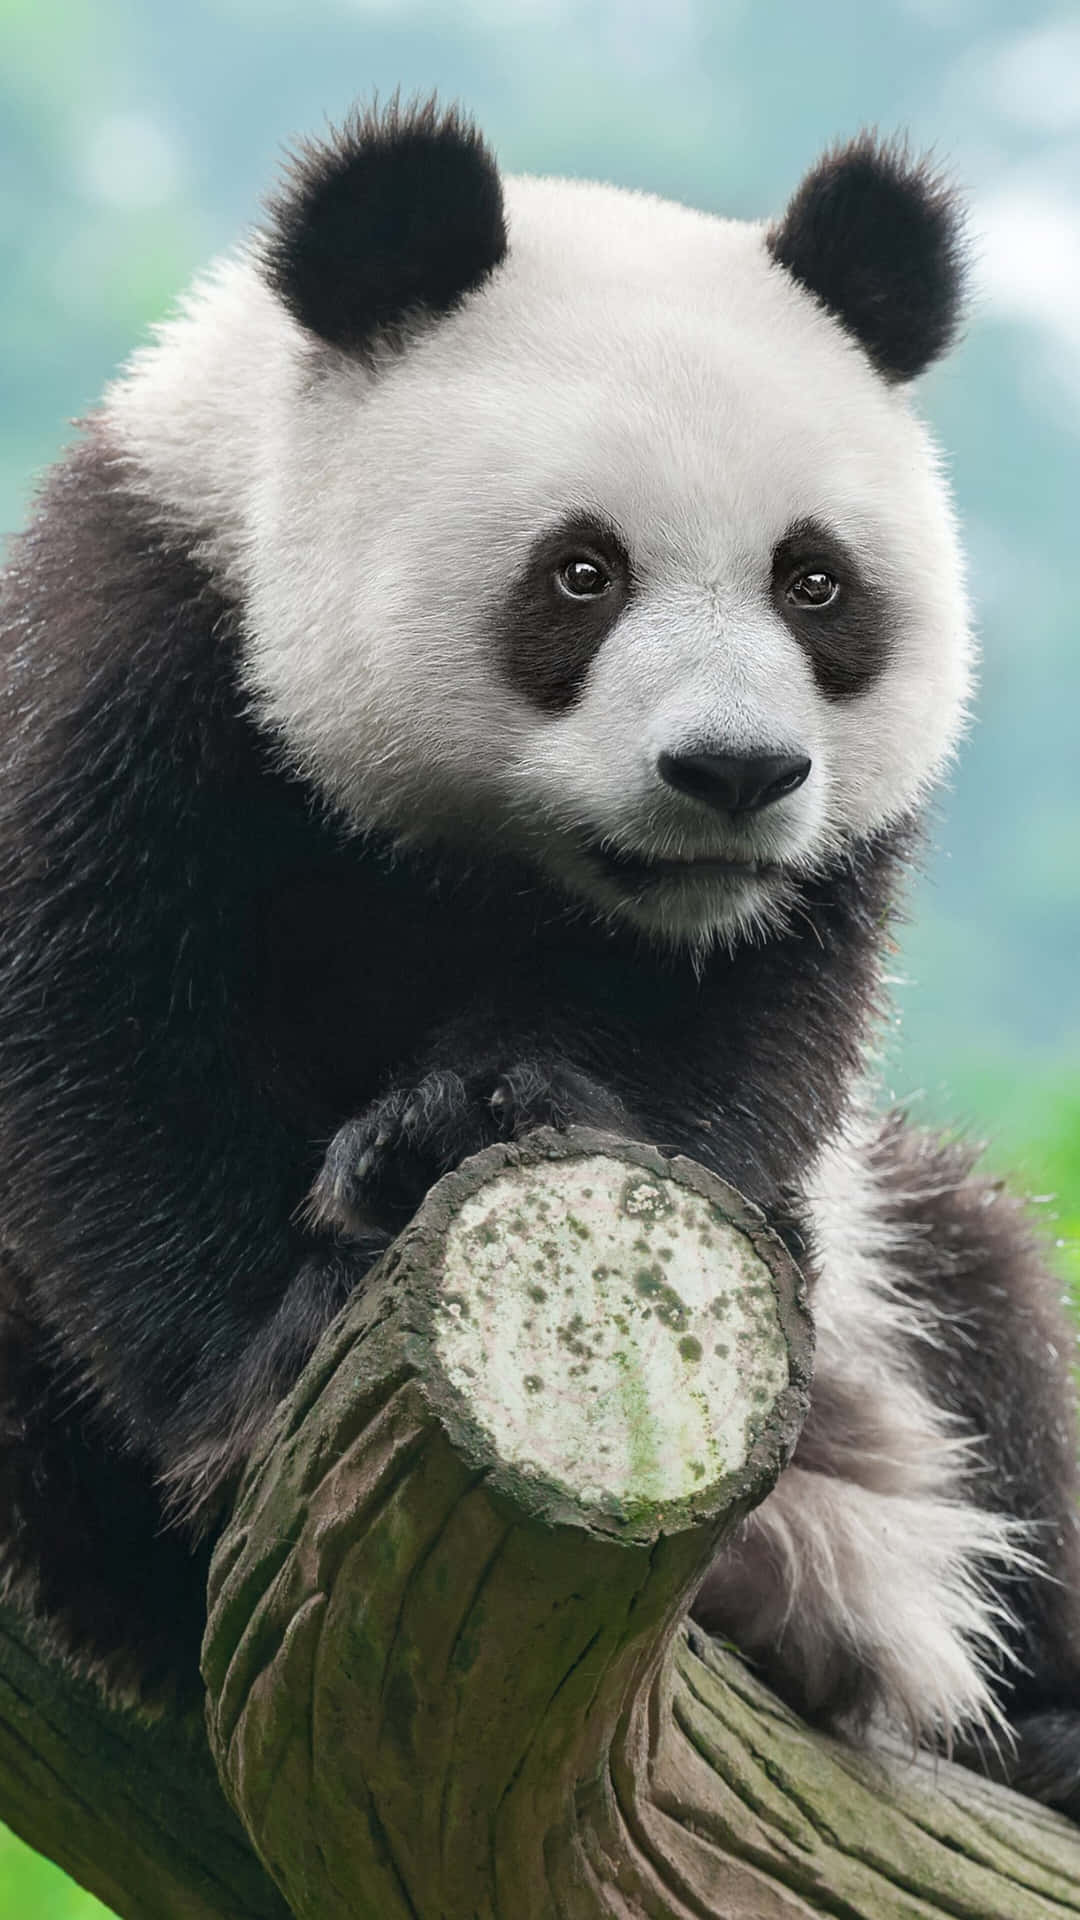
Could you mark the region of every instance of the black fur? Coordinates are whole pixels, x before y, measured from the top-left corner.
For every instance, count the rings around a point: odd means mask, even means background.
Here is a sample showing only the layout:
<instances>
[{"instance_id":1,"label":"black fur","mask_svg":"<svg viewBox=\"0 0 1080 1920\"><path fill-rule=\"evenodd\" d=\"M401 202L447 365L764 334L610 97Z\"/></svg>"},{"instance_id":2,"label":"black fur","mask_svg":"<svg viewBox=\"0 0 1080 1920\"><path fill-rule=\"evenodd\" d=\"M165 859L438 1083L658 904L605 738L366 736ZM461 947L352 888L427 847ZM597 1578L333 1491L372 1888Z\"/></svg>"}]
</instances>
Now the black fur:
<instances>
[{"instance_id":1,"label":"black fur","mask_svg":"<svg viewBox=\"0 0 1080 1920\"><path fill-rule=\"evenodd\" d=\"M327 344L356 352L416 312L445 314L485 280L503 258L507 247L501 187L494 161L476 129L453 110L440 110L434 99L402 109L396 100L383 112L356 113L325 142L304 144L296 156L287 188L271 205L271 224L264 241L263 264L268 281L300 324Z\"/></svg>"},{"instance_id":2,"label":"black fur","mask_svg":"<svg viewBox=\"0 0 1080 1920\"><path fill-rule=\"evenodd\" d=\"M573 515L538 540L518 578L500 600L492 626L493 653L502 663L510 682L542 711L557 713L571 707L582 693L590 664L630 601L634 582L625 545L614 530L585 515ZM556 577L561 564L576 557L592 558L607 571L611 584L605 593L594 598L574 599L561 592Z\"/></svg>"},{"instance_id":3,"label":"black fur","mask_svg":"<svg viewBox=\"0 0 1080 1920\"><path fill-rule=\"evenodd\" d=\"M338 842L244 716L236 682L236 616L184 544L161 530L96 432L57 472L6 579L3 598L3 765L0 769L0 1235L25 1277L14 1309L48 1379L33 1417L61 1421L78 1405L123 1448L141 1490L129 1522L143 1553L147 1486L155 1478L190 1526L209 1527L262 1418L296 1373L321 1330L431 1178L467 1150L517 1125L625 1114L629 1131L701 1158L786 1225L789 1185L837 1123L875 993L877 956L904 842L886 835L807 888L789 935L718 961L699 979L687 959L663 958L632 936L602 931L529 872L496 865L479 874ZM148 1622L174 1606L176 1545L168 1535L147 1545L137 1580L99 1590L90 1515L44 1457L18 1488L19 1516L0 1516L12 1566L51 1552L61 1506L87 1561L66 1622L75 1644L105 1652L145 1645ZM349 1186L349 1239L296 1218L338 1129L405 1109L414 1088L428 1101L414 1166ZM8 1427L26 1418L14 1377ZM341 1142L318 1192L325 1206ZM115 1527L127 1523L119 1480ZM63 1573L39 1566L47 1590Z\"/></svg>"},{"instance_id":4,"label":"black fur","mask_svg":"<svg viewBox=\"0 0 1080 1920\"><path fill-rule=\"evenodd\" d=\"M196 1694L209 1558L208 1544L190 1542L177 1529L163 1530L161 1495L145 1462L124 1446L115 1422L72 1389L70 1365L32 1313L29 1287L10 1256L0 1255L0 1523L3 1569L9 1586L51 1623L53 1641L65 1651L90 1649L112 1685L132 1697L169 1698L184 1707Z\"/></svg>"},{"instance_id":5,"label":"black fur","mask_svg":"<svg viewBox=\"0 0 1080 1920\"><path fill-rule=\"evenodd\" d=\"M803 180L780 221L770 229L766 242L775 260L827 307L863 347L875 367L889 381L905 381L917 375L950 346L960 323L964 295L965 267L961 213L956 194L925 158L914 159L903 143L883 143L867 132L826 154Z\"/></svg>"},{"instance_id":6,"label":"black fur","mask_svg":"<svg viewBox=\"0 0 1080 1920\"><path fill-rule=\"evenodd\" d=\"M870 688L887 666L893 650L892 618L887 594L862 571L847 545L818 522L804 521L789 530L773 555L772 602L809 659L819 688L828 699L839 701L853 698ZM840 593L834 604L817 607L800 606L787 597L787 588L798 574L818 568L829 571L839 583Z\"/></svg>"},{"instance_id":7,"label":"black fur","mask_svg":"<svg viewBox=\"0 0 1080 1920\"><path fill-rule=\"evenodd\" d=\"M1013 1727L1013 1743L988 1756L980 1754L975 1757L992 1775L1019 1792L1046 1803L1080 1823L1080 1718L1073 1686L1069 1703L1059 1709L1051 1708L1020 1718Z\"/></svg>"},{"instance_id":8,"label":"black fur","mask_svg":"<svg viewBox=\"0 0 1080 1920\"><path fill-rule=\"evenodd\" d=\"M1074 1412L1076 1340L1026 1212L1001 1183L974 1173L975 1150L913 1129L896 1115L882 1129L873 1162L887 1204L885 1218L898 1232L900 1289L918 1305L927 1334L917 1357L937 1403L958 1413L966 1430L985 1436L972 1476L972 1497L1033 1527L1032 1544L1041 1564L1039 1572L1013 1578L1004 1597L1011 1617L1005 1631L1014 1657L997 1678L997 1689L1018 1738L1013 1752L1003 1747L997 1764L1018 1787L1080 1816L1080 1485Z\"/></svg>"}]
</instances>

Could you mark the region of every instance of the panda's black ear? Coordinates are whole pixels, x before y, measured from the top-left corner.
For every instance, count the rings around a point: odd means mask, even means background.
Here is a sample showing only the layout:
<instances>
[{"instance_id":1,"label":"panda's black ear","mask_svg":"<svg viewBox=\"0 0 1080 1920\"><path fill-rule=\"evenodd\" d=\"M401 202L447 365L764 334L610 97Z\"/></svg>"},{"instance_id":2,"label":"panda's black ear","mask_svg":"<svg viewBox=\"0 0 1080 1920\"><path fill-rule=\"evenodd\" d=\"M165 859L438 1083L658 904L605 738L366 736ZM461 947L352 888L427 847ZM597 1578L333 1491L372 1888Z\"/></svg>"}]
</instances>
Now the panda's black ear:
<instances>
[{"instance_id":1,"label":"panda's black ear","mask_svg":"<svg viewBox=\"0 0 1080 1920\"><path fill-rule=\"evenodd\" d=\"M261 254L264 275L300 325L324 341L347 350L359 349L411 311L446 312L483 281L503 258L507 245L500 180L493 158L473 125L452 109L440 109L434 99L402 107L395 97L383 111L357 112L324 142L306 144L295 154L285 188L273 203Z\"/></svg>"},{"instance_id":2,"label":"panda's black ear","mask_svg":"<svg viewBox=\"0 0 1080 1920\"><path fill-rule=\"evenodd\" d=\"M868 133L826 154L803 180L781 220L766 235L773 258L821 301L860 343L879 372L889 381L905 381L918 374L950 345L960 323L966 275L962 209L954 191L926 159L913 158L903 142L882 143Z\"/></svg>"}]
</instances>

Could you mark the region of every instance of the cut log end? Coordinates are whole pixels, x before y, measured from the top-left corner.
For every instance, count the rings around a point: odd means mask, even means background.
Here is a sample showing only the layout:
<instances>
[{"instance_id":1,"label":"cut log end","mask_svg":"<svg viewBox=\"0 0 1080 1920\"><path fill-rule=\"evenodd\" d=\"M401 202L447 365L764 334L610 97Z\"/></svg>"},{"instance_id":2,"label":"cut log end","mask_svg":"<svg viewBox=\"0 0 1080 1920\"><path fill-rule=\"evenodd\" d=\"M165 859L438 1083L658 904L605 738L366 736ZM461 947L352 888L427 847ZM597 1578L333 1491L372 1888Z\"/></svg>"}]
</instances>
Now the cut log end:
<instances>
[{"instance_id":1,"label":"cut log end","mask_svg":"<svg viewBox=\"0 0 1080 1920\"><path fill-rule=\"evenodd\" d=\"M518 1499L640 1539L696 1523L747 1495L749 1474L776 1474L797 1433L807 1383L809 1343L798 1276L783 1247L737 1195L687 1161L666 1161L646 1147L596 1149L589 1134L541 1135L517 1148L482 1156L443 1187L448 1212L440 1257L434 1264L433 1358L448 1388L443 1411L451 1430Z\"/></svg>"}]
</instances>

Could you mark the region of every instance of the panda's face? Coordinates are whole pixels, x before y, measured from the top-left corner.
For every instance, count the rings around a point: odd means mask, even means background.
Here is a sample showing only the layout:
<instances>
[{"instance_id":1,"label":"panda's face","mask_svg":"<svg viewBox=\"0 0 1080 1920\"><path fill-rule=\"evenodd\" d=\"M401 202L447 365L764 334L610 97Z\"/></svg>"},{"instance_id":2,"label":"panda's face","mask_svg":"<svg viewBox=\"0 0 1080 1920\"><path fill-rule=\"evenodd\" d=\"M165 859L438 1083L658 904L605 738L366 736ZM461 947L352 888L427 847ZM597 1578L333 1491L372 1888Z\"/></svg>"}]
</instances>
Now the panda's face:
<instances>
[{"instance_id":1,"label":"panda's face","mask_svg":"<svg viewBox=\"0 0 1080 1920\"><path fill-rule=\"evenodd\" d=\"M790 893L789 879L908 810L939 772L956 734L968 679L967 623L951 515L932 451L905 398L881 380L832 318L767 255L762 230L608 189L551 182L509 183L510 248L504 265L465 305L372 369L326 353L298 373L268 465L250 581L255 641L249 672L265 713L333 801L359 826L378 824L414 842L457 837L522 850L578 897L667 938L694 939L769 919Z\"/></svg>"},{"instance_id":2,"label":"panda's face","mask_svg":"<svg viewBox=\"0 0 1080 1920\"><path fill-rule=\"evenodd\" d=\"M204 530L246 605L246 677L259 712L296 764L356 830L520 853L575 898L664 940L705 944L777 922L798 878L911 809L942 770L962 720L971 653L949 500L927 438L898 384L941 347L951 325L946 237L910 238L944 217L932 183L866 141L821 164L774 232L614 189L564 181L512 180L485 229L476 209L495 176L448 187L447 157L475 172L479 150L451 123L355 129L339 149L315 157L282 213L269 258L229 266L113 399L114 420L159 490ZM378 275L372 275L363 222L405 153L407 219L378 226ZM388 261L385 234L401 229L414 253ZM354 253L338 262L347 192ZM848 234L868 253L847 273Z\"/></svg>"}]
</instances>

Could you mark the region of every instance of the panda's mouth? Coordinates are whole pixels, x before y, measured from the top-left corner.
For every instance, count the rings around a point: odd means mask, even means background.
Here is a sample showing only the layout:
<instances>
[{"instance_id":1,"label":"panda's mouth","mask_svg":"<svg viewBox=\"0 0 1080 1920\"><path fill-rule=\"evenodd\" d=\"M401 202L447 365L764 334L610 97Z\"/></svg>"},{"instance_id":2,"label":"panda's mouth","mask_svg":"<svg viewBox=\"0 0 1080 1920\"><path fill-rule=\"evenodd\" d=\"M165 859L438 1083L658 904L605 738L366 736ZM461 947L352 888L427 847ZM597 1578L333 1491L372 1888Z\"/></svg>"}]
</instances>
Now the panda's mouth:
<instances>
[{"instance_id":1,"label":"panda's mouth","mask_svg":"<svg viewBox=\"0 0 1080 1920\"><path fill-rule=\"evenodd\" d=\"M637 890L671 881L754 880L779 872L777 863L754 858L697 854L678 857L656 857L633 853L598 843L587 843L584 850L590 860L606 877L627 888Z\"/></svg>"}]
</instances>

